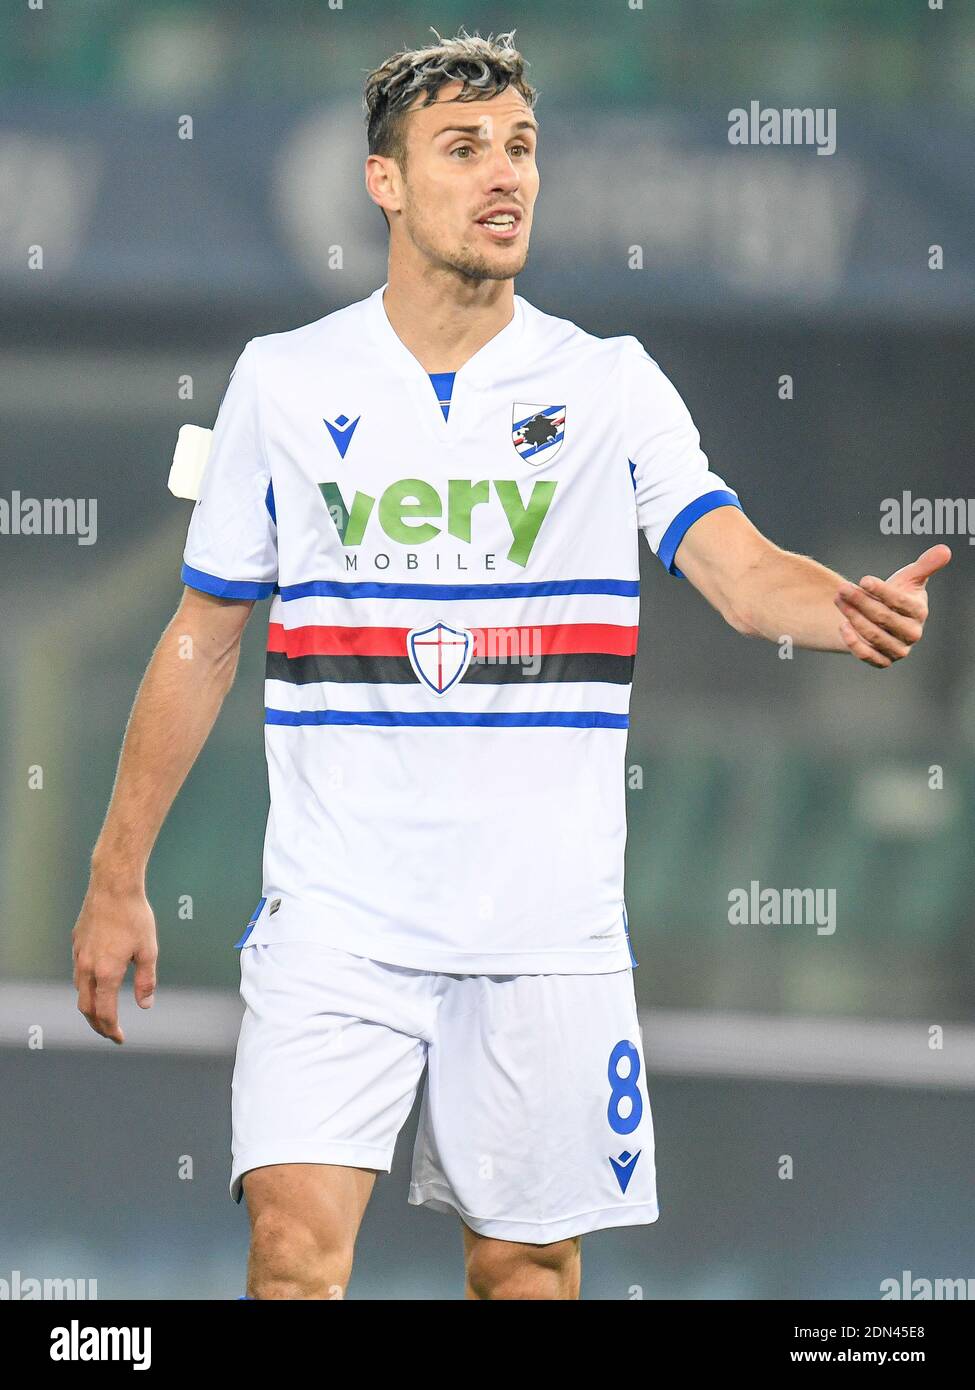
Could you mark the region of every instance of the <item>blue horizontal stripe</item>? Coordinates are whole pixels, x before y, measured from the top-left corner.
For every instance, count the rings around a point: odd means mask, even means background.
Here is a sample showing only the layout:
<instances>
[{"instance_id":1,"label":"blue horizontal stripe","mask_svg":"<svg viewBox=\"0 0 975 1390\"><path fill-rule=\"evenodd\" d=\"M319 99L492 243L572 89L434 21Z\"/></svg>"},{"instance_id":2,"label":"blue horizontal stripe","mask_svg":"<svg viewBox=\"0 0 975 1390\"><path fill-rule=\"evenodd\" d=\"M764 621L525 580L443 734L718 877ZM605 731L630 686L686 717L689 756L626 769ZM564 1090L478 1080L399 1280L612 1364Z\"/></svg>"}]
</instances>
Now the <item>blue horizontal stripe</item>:
<instances>
[{"instance_id":1,"label":"blue horizontal stripe","mask_svg":"<svg viewBox=\"0 0 975 1390\"><path fill-rule=\"evenodd\" d=\"M306 725L364 725L384 727L397 726L434 726L539 727L543 726L628 729L628 715L595 711L481 713L477 712L405 711L349 711L332 709L301 711L266 708L264 721L268 724L293 726Z\"/></svg>"},{"instance_id":2,"label":"blue horizontal stripe","mask_svg":"<svg viewBox=\"0 0 975 1390\"><path fill-rule=\"evenodd\" d=\"M674 557L684 536L693 523L708 512L719 507L733 506L741 510L741 505L737 495L729 490L718 489L707 493L697 498L681 510L666 529L657 551L658 557L670 573L680 578L684 577L674 564Z\"/></svg>"},{"instance_id":3,"label":"blue horizontal stripe","mask_svg":"<svg viewBox=\"0 0 975 1390\"><path fill-rule=\"evenodd\" d=\"M184 584L216 596L234 599L262 599L271 596L275 589L275 582L230 581L193 568L184 562L181 571L181 579Z\"/></svg>"},{"instance_id":4,"label":"blue horizontal stripe","mask_svg":"<svg viewBox=\"0 0 975 1390\"><path fill-rule=\"evenodd\" d=\"M607 579L582 580L560 580L513 583L451 585L447 584L323 581L309 581L302 584L283 586L280 591L282 600L288 601L315 596L353 599L366 598L395 598L429 599L438 601L535 597L576 594L600 594L639 597L639 582Z\"/></svg>"}]
</instances>

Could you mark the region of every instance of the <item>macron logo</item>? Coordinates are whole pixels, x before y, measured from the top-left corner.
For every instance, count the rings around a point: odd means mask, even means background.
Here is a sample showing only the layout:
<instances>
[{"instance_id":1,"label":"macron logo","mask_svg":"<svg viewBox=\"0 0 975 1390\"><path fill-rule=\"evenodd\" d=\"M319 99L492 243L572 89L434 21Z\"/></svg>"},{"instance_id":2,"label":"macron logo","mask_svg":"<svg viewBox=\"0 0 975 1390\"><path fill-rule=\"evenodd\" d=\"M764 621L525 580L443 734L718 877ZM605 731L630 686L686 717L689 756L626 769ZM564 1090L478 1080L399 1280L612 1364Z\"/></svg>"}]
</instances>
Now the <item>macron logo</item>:
<instances>
[{"instance_id":1,"label":"macron logo","mask_svg":"<svg viewBox=\"0 0 975 1390\"><path fill-rule=\"evenodd\" d=\"M340 414L333 423L324 418L325 424L342 458L345 456L360 417L350 422L344 414Z\"/></svg>"},{"instance_id":2,"label":"macron logo","mask_svg":"<svg viewBox=\"0 0 975 1390\"><path fill-rule=\"evenodd\" d=\"M616 1158L608 1157L622 1193L625 1193L642 1151L637 1151L636 1155L632 1155L626 1149Z\"/></svg>"}]
</instances>

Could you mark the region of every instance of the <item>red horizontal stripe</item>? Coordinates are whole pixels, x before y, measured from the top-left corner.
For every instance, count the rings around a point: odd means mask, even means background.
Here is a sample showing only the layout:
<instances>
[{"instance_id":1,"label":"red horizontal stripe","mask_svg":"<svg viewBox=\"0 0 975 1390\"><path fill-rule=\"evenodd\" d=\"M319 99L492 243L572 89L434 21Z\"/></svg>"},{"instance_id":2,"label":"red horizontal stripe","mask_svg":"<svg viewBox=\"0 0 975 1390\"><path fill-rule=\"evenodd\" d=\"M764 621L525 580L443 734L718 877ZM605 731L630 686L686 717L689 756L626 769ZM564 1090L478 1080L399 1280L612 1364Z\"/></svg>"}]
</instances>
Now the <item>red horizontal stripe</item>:
<instances>
[{"instance_id":1,"label":"red horizontal stripe","mask_svg":"<svg viewBox=\"0 0 975 1390\"><path fill-rule=\"evenodd\" d=\"M497 654L532 656L565 653L599 653L634 656L637 650L638 627L611 624L579 623L575 624L519 625L511 628L499 627L472 628L475 640L475 657ZM407 629L390 627L363 627L311 625L288 629L279 623L270 623L267 650L286 654L290 658L312 655L406 656Z\"/></svg>"},{"instance_id":2,"label":"red horizontal stripe","mask_svg":"<svg viewBox=\"0 0 975 1390\"><path fill-rule=\"evenodd\" d=\"M637 649L638 627L609 624L581 623L542 626L539 630L542 635L542 654L580 652L625 655L634 655ZM531 627L522 630L531 633Z\"/></svg>"},{"instance_id":3,"label":"red horizontal stripe","mask_svg":"<svg viewBox=\"0 0 975 1390\"><path fill-rule=\"evenodd\" d=\"M282 624L272 622L269 626L268 651L282 652L291 658L312 655L329 655L406 656L406 635L409 629L385 627L321 626L311 625L287 629Z\"/></svg>"}]
</instances>

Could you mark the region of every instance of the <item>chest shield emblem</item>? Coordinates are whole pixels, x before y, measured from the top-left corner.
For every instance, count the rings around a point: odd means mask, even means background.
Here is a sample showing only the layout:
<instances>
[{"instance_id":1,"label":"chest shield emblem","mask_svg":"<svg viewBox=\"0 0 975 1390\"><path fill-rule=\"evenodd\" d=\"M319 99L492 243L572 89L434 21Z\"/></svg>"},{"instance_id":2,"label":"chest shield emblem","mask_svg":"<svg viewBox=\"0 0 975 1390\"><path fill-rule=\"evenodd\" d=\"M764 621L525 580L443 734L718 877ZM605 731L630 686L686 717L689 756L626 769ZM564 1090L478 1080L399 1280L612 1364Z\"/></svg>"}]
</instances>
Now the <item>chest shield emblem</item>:
<instances>
[{"instance_id":1,"label":"chest shield emblem","mask_svg":"<svg viewBox=\"0 0 975 1390\"><path fill-rule=\"evenodd\" d=\"M413 628L407 634L407 651L411 665L418 679L435 694L443 695L461 680L469 665L474 651L473 633L466 629L454 629L440 622L421 628Z\"/></svg>"},{"instance_id":2,"label":"chest shield emblem","mask_svg":"<svg viewBox=\"0 0 975 1390\"><path fill-rule=\"evenodd\" d=\"M549 462L560 450L564 436L566 409L565 405L545 405L515 402L512 411L512 442L519 455L534 466Z\"/></svg>"}]
</instances>

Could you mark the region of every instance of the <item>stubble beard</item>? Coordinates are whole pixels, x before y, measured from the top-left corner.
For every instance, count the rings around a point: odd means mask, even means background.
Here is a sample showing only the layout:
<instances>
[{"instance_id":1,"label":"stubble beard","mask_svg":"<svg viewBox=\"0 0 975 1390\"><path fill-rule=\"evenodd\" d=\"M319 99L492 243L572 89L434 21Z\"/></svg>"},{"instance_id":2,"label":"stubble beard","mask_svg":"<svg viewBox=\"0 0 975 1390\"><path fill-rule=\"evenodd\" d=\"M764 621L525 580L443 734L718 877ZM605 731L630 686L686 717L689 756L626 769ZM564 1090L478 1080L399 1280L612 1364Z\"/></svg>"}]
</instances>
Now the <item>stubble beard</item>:
<instances>
[{"instance_id":1,"label":"stubble beard","mask_svg":"<svg viewBox=\"0 0 975 1390\"><path fill-rule=\"evenodd\" d=\"M407 228L414 243L424 254L443 268L454 272L475 283L486 280L502 281L514 278L523 271L528 259L528 246L524 245L520 253L510 257L503 265L482 253L469 243L456 248L438 247L432 237L426 235L424 225L414 220L414 210L407 203Z\"/></svg>"},{"instance_id":2,"label":"stubble beard","mask_svg":"<svg viewBox=\"0 0 975 1390\"><path fill-rule=\"evenodd\" d=\"M463 248L452 256L446 255L443 263L458 273L474 281L511 279L522 272L527 261L527 249L519 256L503 267L480 255L472 248Z\"/></svg>"}]
</instances>

